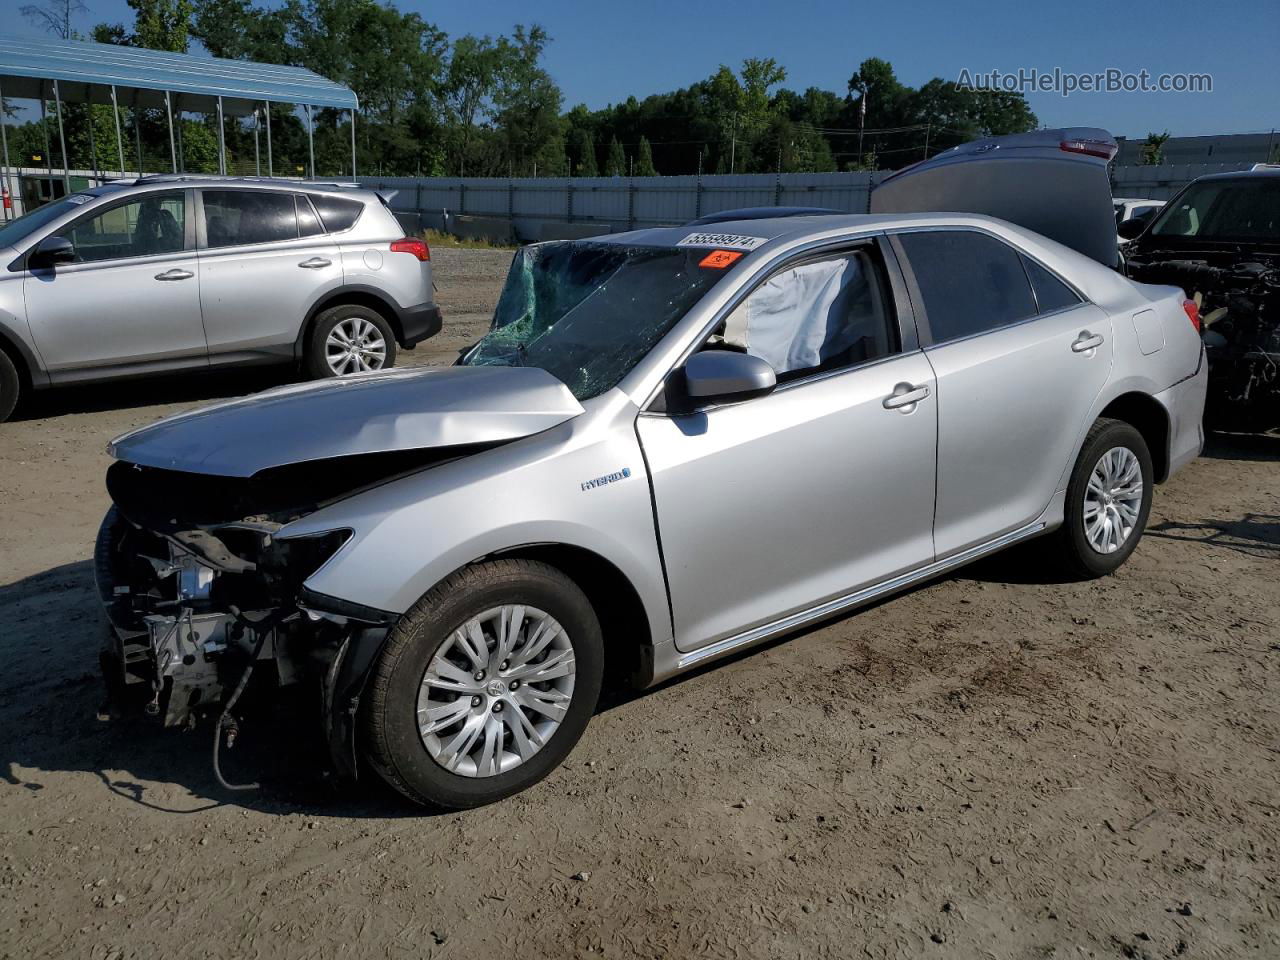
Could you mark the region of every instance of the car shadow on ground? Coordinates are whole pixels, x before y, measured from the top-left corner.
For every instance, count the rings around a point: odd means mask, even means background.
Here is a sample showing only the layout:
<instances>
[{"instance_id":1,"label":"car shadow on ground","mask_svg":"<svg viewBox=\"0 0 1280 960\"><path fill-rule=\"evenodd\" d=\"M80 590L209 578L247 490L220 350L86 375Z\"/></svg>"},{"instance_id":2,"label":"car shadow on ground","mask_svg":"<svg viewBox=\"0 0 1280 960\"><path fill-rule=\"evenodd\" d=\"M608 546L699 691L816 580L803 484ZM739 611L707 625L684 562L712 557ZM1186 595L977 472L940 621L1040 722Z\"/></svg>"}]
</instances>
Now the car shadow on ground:
<instances>
[{"instance_id":1,"label":"car shadow on ground","mask_svg":"<svg viewBox=\"0 0 1280 960\"><path fill-rule=\"evenodd\" d=\"M1205 520L1195 523L1167 521L1148 527L1144 535L1159 538L1184 541L1231 549L1254 556L1280 556L1280 515L1248 513L1237 520Z\"/></svg>"},{"instance_id":2,"label":"car shadow on ground","mask_svg":"<svg viewBox=\"0 0 1280 960\"><path fill-rule=\"evenodd\" d=\"M288 364L225 370L200 370L178 375L128 378L113 382L53 388L33 392L23 399L13 417L14 421L37 420L73 414L82 414L177 403L196 404L246 395L277 386L299 381L301 375Z\"/></svg>"}]
</instances>

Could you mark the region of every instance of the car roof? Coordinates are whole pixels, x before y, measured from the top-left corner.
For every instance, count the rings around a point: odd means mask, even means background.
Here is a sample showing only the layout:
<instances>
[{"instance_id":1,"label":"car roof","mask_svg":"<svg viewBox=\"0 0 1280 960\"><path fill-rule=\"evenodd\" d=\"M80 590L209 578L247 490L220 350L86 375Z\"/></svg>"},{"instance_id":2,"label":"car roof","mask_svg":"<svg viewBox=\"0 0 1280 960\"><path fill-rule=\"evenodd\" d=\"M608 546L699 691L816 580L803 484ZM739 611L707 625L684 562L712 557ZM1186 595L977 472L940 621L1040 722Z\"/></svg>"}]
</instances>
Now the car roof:
<instances>
[{"instance_id":1,"label":"car roof","mask_svg":"<svg viewBox=\"0 0 1280 960\"><path fill-rule=\"evenodd\" d=\"M698 246L714 246L716 237L724 238L724 246L733 247L735 237L767 242L781 238L798 238L807 234L820 235L839 230L855 233L867 233L906 226L956 225L991 223L1008 227L1013 226L995 218L969 213L928 212L913 213L808 215L770 218L732 220L706 225L696 223L670 227L654 227L584 239L585 241L652 246L673 246L696 235L708 241Z\"/></svg>"},{"instance_id":2,"label":"car roof","mask_svg":"<svg viewBox=\"0 0 1280 960\"><path fill-rule=\"evenodd\" d=\"M1204 175L1192 182L1198 182L1208 180L1251 180L1261 178L1275 178L1280 177L1280 167L1261 168L1244 171L1234 171Z\"/></svg>"},{"instance_id":3,"label":"car roof","mask_svg":"<svg viewBox=\"0 0 1280 960\"><path fill-rule=\"evenodd\" d=\"M212 175L165 174L144 176L136 179L116 180L78 192L95 196L102 196L140 187L152 187L178 184L194 187L228 187L258 189L280 189L347 194L371 194L376 192L357 183L307 181L281 178L249 177L227 177Z\"/></svg>"}]
</instances>

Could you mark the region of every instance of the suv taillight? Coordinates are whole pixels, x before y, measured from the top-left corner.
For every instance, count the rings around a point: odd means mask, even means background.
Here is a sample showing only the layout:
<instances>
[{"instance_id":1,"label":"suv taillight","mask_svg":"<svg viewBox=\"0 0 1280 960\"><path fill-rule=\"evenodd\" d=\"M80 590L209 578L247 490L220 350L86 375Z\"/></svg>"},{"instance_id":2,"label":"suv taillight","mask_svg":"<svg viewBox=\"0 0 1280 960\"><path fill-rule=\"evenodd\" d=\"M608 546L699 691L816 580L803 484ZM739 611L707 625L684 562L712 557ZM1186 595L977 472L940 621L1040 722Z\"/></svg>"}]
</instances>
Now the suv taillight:
<instances>
[{"instance_id":1,"label":"suv taillight","mask_svg":"<svg viewBox=\"0 0 1280 960\"><path fill-rule=\"evenodd\" d=\"M395 252L412 254L420 261L430 261L430 252L428 244L424 240L419 238L405 237L392 243L390 247L391 252Z\"/></svg>"},{"instance_id":2,"label":"suv taillight","mask_svg":"<svg viewBox=\"0 0 1280 960\"><path fill-rule=\"evenodd\" d=\"M1193 327L1197 332L1201 332L1201 320L1197 304L1194 300L1186 299L1183 303L1183 308L1189 319Z\"/></svg>"}]
</instances>

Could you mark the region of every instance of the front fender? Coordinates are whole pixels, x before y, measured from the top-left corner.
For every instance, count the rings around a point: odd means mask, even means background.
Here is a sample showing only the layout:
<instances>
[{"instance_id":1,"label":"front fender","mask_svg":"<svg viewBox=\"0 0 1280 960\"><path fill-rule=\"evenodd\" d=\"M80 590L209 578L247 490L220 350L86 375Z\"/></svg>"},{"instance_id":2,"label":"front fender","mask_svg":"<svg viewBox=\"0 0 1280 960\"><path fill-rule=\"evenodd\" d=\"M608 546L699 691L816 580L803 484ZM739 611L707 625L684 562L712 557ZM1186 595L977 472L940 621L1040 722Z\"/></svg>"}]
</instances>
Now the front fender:
<instances>
[{"instance_id":1,"label":"front fender","mask_svg":"<svg viewBox=\"0 0 1280 960\"><path fill-rule=\"evenodd\" d=\"M657 541L648 478L633 427L634 407L618 392L609 405L630 408L612 412L621 416L584 416L533 436L406 477L334 504L284 528L278 536L290 538L342 527L353 531L351 540L305 582L307 590L400 615L450 573L487 556L534 544L559 544L586 550L611 562L630 582L643 604L657 642L670 638L671 622Z\"/></svg>"}]
</instances>

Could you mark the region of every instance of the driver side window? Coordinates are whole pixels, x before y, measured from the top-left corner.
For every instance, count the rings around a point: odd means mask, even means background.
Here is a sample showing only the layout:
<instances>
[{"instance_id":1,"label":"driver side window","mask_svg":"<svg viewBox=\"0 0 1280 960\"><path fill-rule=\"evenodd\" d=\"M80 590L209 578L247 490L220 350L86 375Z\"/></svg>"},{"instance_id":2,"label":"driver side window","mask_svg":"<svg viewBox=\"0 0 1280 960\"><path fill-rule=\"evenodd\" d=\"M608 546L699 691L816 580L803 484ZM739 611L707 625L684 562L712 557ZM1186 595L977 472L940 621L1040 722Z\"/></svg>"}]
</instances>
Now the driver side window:
<instances>
[{"instance_id":1,"label":"driver side window","mask_svg":"<svg viewBox=\"0 0 1280 960\"><path fill-rule=\"evenodd\" d=\"M769 277L735 308L709 346L741 350L768 362L781 383L864 363L897 352L877 271L868 252L854 251L790 265Z\"/></svg>"},{"instance_id":2,"label":"driver side window","mask_svg":"<svg viewBox=\"0 0 1280 960\"><path fill-rule=\"evenodd\" d=\"M185 248L185 193L180 192L151 194L130 202L114 206L75 224L66 234L74 247L77 262L93 262L178 252Z\"/></svg>"}]
</instances>

